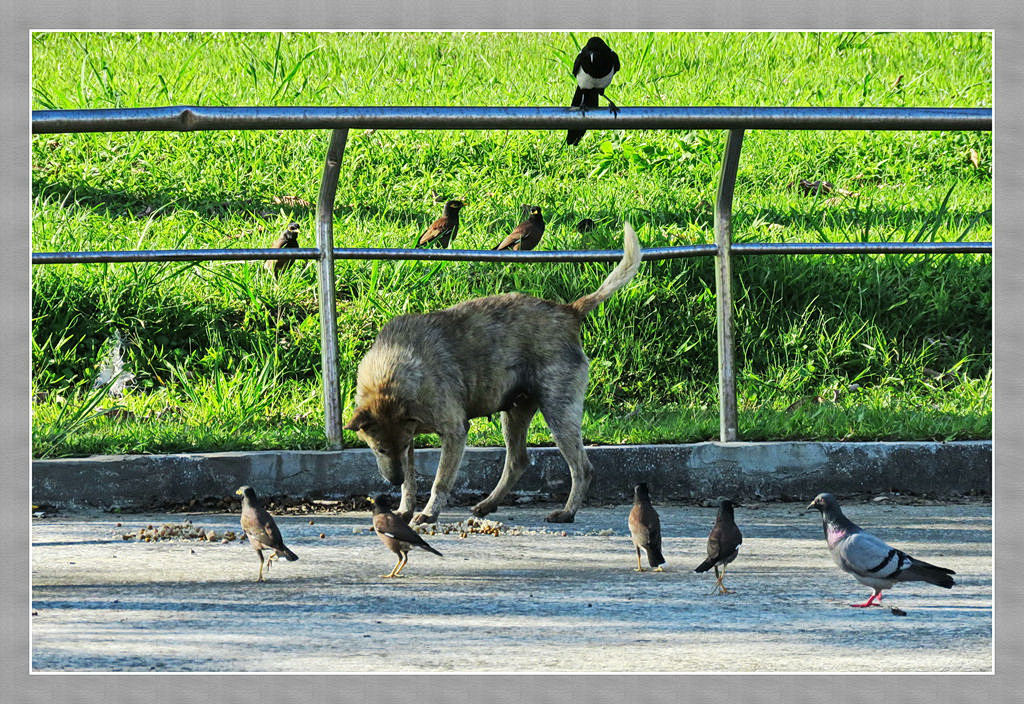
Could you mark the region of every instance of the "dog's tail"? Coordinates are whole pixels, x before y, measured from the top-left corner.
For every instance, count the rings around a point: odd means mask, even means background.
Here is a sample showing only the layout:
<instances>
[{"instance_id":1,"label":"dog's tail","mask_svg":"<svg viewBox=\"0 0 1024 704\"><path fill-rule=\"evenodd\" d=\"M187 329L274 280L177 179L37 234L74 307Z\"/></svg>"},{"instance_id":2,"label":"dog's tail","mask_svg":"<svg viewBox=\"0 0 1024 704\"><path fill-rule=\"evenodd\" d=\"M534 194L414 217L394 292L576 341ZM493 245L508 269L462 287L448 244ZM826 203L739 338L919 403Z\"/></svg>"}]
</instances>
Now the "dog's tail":
<instances>
[{"instance_id":1,"label":"dog's tail","mask_svg":"<svg viewBox=\"0 0 1024 704\"><path fill-rule=\"evenodd\" d=\"M597 290L576 300L570 306L581 314L581 318L609 298L620 288L629 282L636 274L642 261L640 244L637 235L627 221L624 227L624 256L616 267Z\"/></svg>"}]
</instances>

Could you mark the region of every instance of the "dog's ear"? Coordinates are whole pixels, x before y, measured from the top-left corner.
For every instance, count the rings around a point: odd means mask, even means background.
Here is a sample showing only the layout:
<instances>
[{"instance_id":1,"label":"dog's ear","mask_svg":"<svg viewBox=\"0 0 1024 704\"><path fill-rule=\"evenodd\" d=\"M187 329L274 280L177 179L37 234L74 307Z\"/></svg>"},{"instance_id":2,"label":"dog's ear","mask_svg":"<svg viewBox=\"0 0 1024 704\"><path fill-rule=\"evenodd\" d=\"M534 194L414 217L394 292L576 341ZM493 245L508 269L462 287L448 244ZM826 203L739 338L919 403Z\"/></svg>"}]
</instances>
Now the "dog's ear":
<instances>
[{"instance_id":1,"label":"dog's ear","mask_svg":"<svg viewBox=\"0 0 1024 704\"><path fill-rule=\"evenodd\" d=\"M344 429L355 431L361 430L375 421L369 410L365 409L357 409L350 421L344 427Z\"/></svg>"}]
</instances>

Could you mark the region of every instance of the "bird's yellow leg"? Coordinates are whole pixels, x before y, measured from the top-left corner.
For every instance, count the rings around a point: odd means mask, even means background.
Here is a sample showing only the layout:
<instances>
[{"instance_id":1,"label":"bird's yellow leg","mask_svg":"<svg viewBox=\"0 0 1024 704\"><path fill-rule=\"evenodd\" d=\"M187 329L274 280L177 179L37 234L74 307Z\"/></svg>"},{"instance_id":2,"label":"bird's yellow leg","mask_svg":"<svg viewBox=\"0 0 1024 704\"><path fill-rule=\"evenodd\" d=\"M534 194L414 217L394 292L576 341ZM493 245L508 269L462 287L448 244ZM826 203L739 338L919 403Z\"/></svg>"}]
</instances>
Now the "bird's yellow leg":
<instances>
[{"instance_id":1,"label":"bird's yellow leg","mask_svg":"<svg viewBox=\"0 0 1024 704\"><path fill-rule=\"evenodd\" d=\"M637 568L633 571L642 572L646 571L642 568L641 557L641 551L639 547L636 548Z\"/></svg>"},{"instance_id":2,"label":"bird's yellow leg","mask_svg":"<svg viewBox=\"0 0 1024 704\"><path fill-rule=\"evenodd\" d=\"M664 570L662 566L660 565L652 569L655 572L664 572Z\"/></svg>"},{"instance_id":3,"label":"bird's yellow leg","mask_svg":"<svg viewBox=\"0 0 1024 704\"><path fill-rule=\"evenodd\" d=\"M396 571L393 576L395 577L399 577L401 572L404 568L407 563L408 559L408 553L402 555L402 557Z\"/></svg>"},{"instance_id":4,"label":"bird's yellow leg","mask_svg":"<svg viewBox=\"0 0 1024 704\"><path fill-rule=\"evenodd\" d=\"M724 584L724 578L726 570L725 564L724 566L723 564L721 576L719 582L721 589L721 594L723 595L733 593L735 592L726 588Z\"/></svg>"}]
</instances>

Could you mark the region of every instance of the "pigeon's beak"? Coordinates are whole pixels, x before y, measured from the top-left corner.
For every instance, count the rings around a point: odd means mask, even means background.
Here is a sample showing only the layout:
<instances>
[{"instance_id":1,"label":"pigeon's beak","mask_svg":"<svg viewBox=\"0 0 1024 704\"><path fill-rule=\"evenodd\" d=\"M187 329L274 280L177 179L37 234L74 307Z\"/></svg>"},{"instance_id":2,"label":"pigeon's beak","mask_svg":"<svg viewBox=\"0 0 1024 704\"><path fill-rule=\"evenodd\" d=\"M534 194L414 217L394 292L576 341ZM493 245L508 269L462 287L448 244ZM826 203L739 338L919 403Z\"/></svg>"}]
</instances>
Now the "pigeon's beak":
<instances>
[{"instance_id":1,"label":"pigeon's beak","mask_svg":"<svg viewBox=\"0 0 1024 704\"><path fill-rule=\"evenodd\" d=\"M808 512L812 511L819 510L817 506L816 506L814 502L813 502L807 506L804 510L803 512Z\"/></svg>"}]
</instances>

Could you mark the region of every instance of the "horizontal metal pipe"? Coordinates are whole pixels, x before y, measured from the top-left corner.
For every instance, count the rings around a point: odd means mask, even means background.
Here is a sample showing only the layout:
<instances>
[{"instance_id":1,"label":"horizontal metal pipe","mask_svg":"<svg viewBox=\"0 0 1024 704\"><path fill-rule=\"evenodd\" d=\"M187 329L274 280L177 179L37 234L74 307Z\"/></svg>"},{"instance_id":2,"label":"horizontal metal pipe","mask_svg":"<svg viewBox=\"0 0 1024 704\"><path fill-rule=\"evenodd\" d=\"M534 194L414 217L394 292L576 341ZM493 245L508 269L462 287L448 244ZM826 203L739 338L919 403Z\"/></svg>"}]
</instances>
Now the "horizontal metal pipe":
<instances>
[{"instance_id":1,"label":"horizontal metal pipe","mask_svg":"<svg viewBox=\"0 0 1024 704\"><path fill-rule=\"evenodd\" d=\"M549 262L614 262L622 258L621 250L567 250L516 252L484 250L470 250L378 248L334 248L335 259L374 260L473 261L536 263ZM286 250L276 249L146 250L136 251L86 252L37 252L32 255L32 264L103 263L181 261L224 261L317 259L317 249L299 248ZM992 254L992 242L871 243L735 243L730 247L733 255L858 254L904 253L908 254L969 253ZM647 261L715 255L718 247L712 243L674 247L650 248L643 250L643 259Z\"/></svg>"},{"instance_id":2,"label":"horizontal metal pipe","mask_svg":"<svg viewBox=\"0 0 1024 704\"><path fill-rule=\"evenodd\" d=\"M837 254L886 254L890 253L927 254L949 253L964 254L973 253L992 254L992 242L981 242L857 242L844 243L840 242L828 243L733 243L731 250L734 255L756 255Z\"/></svg>"},{"instance_id":3,"label":"horizontal metal pipe","mask_svg":"<svg viewBox=\"0 0 1024 704\"><path fill-rule=\"evenodd\" d=\"M992 110L988 108L855 108L833 107L623 107L617 116L601 108L584 112L560 107L421 107L399 106L377 107L235 107L169 106L165 107L79 110L35 110L32 114L32 131L37 134L77 132L311 129L337 129L342 128L436 130L459 129L541 130L586 129L689 129L966 130L992 130Z\"/></svg>"}]
</instances>

